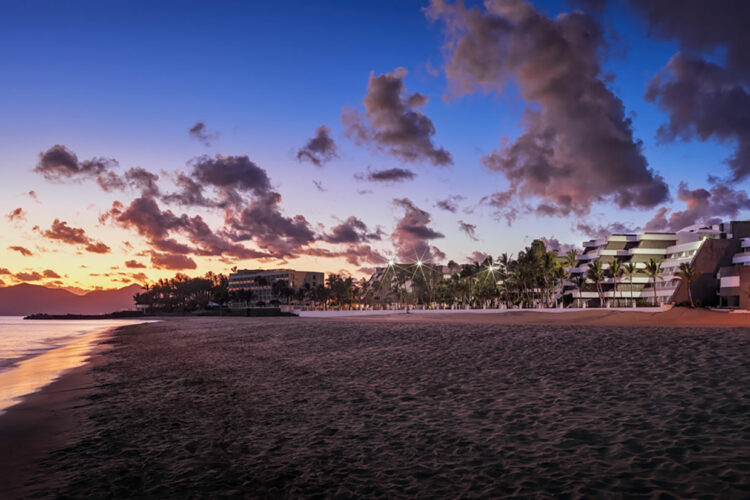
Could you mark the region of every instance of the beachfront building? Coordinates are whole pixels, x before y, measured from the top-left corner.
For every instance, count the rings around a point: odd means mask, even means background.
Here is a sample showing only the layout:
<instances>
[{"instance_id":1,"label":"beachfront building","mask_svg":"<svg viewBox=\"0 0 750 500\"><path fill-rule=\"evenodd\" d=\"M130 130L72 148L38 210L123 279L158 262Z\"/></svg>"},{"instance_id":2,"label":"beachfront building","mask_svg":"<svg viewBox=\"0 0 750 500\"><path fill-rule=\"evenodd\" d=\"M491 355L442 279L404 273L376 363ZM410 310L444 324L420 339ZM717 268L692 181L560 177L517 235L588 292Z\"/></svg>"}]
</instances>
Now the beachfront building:
<instances>
[{"instance_id":1,"label":"beachfront building","mask_svg":"<svg viewBox=\"0 0 750 500\"><path fill-rule=\"evenodd\" d=\"M719 283L718 298L718 305L722 307L750 309L750 234L749 237L736 238L736 244L734 245L731 265L721 267L717 275Z\"/></svg>"},{"instance_id":2,"label":"beachfront building","mask_svg":"<svg viewBox=\"0 0 750 500\"><path fill-rule=\"evenodd\" d=\"M274 269L266 270L256 269L252 270L242 269L230 274L228 280L228 287L230 294L239 295L235 292L252 291L252 304L262 303L266 305L273 301L284 302L286 298L278 296L273 292L280 287L274 285L278 282L284 282L287 287L295 291L302 289L313 289L320 285L324 285L324 273L320 272L301 271L289 269ZM234 300L234 305L242 301Z\"/></svg>"},{"instance_id":3,"label":"beachfront building","mask_svg":"<svg viewBox=\"0 0 750 500\"><path fill-rule=\"evenodd\" d=\"M584 250L578 255L575 267L568 269L570 277L562 292L572 294L574 306L599 306L600 292L607 306L628 306L638 301L654 304L679 304L688 300L687 285L677 275L681 263L686 262L694 266L698 275L697 280L690 285L694 301L703 305L719 305L720 270L732 265L733 258L740 248L743 238L750 237L750 221L734 221L711 225L696 225L687 227L675 232L647 232L636 234L614 234L602 239L584 242ZM609 270L616 259L623 267L629 263L635 264L636 271L632 278L624 274L615 281ZM591 265L596 260L600 261L604 270L604 278L599 287L587 276ZM661 276L650 276L647 271L648 262L652 259L661 263ZM750 263L750 252L747 256Z\"/></svg>"}]
</instances>

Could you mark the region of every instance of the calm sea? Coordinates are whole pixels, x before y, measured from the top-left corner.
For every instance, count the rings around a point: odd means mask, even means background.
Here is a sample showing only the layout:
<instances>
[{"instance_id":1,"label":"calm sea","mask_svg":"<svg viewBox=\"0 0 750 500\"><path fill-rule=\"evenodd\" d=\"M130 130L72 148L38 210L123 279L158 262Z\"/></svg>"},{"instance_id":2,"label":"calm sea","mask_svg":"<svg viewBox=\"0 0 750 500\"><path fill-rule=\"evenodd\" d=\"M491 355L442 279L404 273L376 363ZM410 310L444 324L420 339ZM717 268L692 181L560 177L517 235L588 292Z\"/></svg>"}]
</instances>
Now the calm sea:
<instances>
[{"instance_id":1,"label":"calm sea","mask_svg":"<svg viewBox=\"0 0 750 500\"><path fill-rule=\"evenodd\" d=\"M24 320L20 317L0 317L0 413L20 400L23 396L36 391L55 380L65 371L85 363L91 351L96 345L101 334L114 327L141 322L130 320L88 320L84 321L54 320Z\"/></svg>"}]
</instances>

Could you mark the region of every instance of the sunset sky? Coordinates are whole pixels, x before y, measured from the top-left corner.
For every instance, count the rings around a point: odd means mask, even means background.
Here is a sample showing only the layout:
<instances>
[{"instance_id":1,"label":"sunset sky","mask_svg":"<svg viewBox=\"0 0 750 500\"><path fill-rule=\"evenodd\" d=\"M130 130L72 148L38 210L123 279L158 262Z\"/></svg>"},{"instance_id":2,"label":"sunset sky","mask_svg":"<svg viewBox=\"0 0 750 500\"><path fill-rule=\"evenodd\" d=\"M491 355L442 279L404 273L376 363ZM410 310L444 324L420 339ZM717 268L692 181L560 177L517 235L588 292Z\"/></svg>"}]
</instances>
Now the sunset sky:
<instances>
[{"instance_id":1,"label":"sunset sky","mask_svg":"<svg viewBox=\"0 0 750 500\"><path fill-rule=\"evenodd\" d=\"M609 232L679 229L687 224L748 217L750 164L750 36L746 27L750 2L688 0L556 1L491 0L479 2L357 0L333 2L247 2L45 1L7 2L0 17L0 166L5 176L0 188L0 284L32 283L85 288L112 288L184 273L228 272L229 268L282 267L366 275L388 259L465 262L483 254L516 253L538 236L563 247Z\"/></svg>"}]
</instances>

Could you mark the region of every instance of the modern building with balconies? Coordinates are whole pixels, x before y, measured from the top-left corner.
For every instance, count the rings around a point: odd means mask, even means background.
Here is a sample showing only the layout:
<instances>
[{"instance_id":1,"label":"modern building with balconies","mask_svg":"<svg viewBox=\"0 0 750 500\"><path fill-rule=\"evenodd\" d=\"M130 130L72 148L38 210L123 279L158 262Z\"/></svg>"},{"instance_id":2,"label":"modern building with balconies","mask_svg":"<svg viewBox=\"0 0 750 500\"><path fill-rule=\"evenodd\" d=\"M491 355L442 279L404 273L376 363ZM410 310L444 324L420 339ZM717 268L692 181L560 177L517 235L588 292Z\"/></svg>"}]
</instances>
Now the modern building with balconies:
<instances>
[{"instance_id":1,"label":"modern building with balconies","mask_svg":"<svg viewBox=\"0 0 750 500\"><path fill-rule=\"evenodd\" d=\"M728 276L731 266L750 261L750 221L734 221L712 225L696 225L687 227L675 232L649 232L637 234L614 234L602 239L586 241L574 267L569 269L570 280L565 285L564 292L572 295L576 305L599 305L599 292L592 280L585 280L582 288L575 285L578 277L586 278L591 262L599 260L607 275L601 285L606 305L627 306L639 300L658 304L674 304L688 301L687 285L677 275L681 263L691 263L695 268L699 277L690 285L694 300L703 305L719 305L721 297L720 286L721 276ZM623 275L617 279L617 285L609 270L611 265L617 259L622 265L634 263L637 271L632 278ZM653 258L661 263L662 277L655 280L646 274L646 265ZM740 250L745 237L749 240L746 254ZM727 288L727 294L734 291ZM725 280L727 284L735 280Z\"/></svg>"},{"instance_id":2,"label":"modern building with balconies","mask_svg":"<svg viewBox=\"0 0 750 500\"><path fill-rule=\"evenodd\" d=\"M230 292L236 292L244 290L252 291L252 303L262 302L267 304L273 300L281 301L282 297L277 297L273 292L276 281L283 281L294 290L298 290L308 284L311 289L324 284L324 273L320 272L299 271L288 269L252 270L242 269L230 274L228 280L228 288Z\"/></svg>"}]
</instances>

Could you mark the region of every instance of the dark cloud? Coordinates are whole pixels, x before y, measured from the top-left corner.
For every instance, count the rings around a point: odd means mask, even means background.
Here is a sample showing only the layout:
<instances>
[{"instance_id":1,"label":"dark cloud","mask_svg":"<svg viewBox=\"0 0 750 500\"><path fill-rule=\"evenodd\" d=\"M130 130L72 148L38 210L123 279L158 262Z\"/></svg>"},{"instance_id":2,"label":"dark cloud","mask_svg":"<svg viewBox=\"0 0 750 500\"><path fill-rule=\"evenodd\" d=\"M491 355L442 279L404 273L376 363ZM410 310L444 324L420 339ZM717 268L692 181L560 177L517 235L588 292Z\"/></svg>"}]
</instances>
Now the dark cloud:
<instances>
[{"instance_id":1,"label":"dark cloud","mask_svg":"<svg viewBox=\"0 0 750 500\"><path fill-rule=\"evenodd\" d=\"M732 156L726 160L730 168L732 181L746 179L750 173L750 93L748 89L750 79L742 80L724 68L712 62L678 53L669 62L664 70L649 83L646 98L656 103L669 114L669 121L658 128L658 138L664 141L687 140L696 137L703 141L713 138L725 143L735 143L736 148Z\"/></svg>"},{"instance_id":2,"label":"dark cloud","mask_svg":"<svg viewBox=\"0 0 750 500\"><path fill-rule=\"evenodd\" d=\"M314 180L312 181L317 190L321 192L325 192L328 190L323 186L322 181L316 180Z\"/></svg>"},{"instance_id":3,"label":"dark cloud","mask_svg":"<svg viewBox=\"0 0 750 500\"><path fill-rule=\"evenodd\" d=\"M80 161L74 152L62 145L55 145L46 151L40 154L40 159L34 171L41 174L48 180L55 181L88 178L94 178L105 173L118 166L117 160L105 158L94 158L90 160Z\"/></svg>"},{"instance_id":4,"label":"dark cloud","mask_svg":"<svg viewBox=\"0 0 750 500\"><path fill-rule=\"evenodd\" d=\"M634 139L630 120L626 118L623 103L606 86L599 59L606 41L596 19L579 11L549 18L524 1L492 0L485 2L485 9L477 8L468 9L462 4L450 5L440 0L434 0L428 12L431 17L445 21L449 35L446 71L452 96L458 96L478 90L501 92L512 80L517 84L524 99L535 105L524 112L525 130L520 136L484 158L482 163L491 170L502 173L509 180L513 199L539 199L544 205L538 215L586 214L594 202L611 201L621 208L649 208L668 199L668 189L662 177L649 168L641 150L641 143ZM504 215L510 221L509 203L502 203ZM504 201L490 198L489 203Z\"/></svg>"},{"instance_id":5,"label":"dark cloud","mask_svg":"<svg viewBox=\"0 0 750 500\"><path fill-rule=\"evenodd\" d=\"M685 203L686 209L679 211L674 211L670 214L666 207L660 208L651 220L646 223L643 229L651 231L676 231L694 224L713 224L721 222L723 218L735 218L743 211L750 210L750 199L745 191L737 190L722 182L715 182L707 189L703 188L689 189L685 182L681 182L678 189L677 199Z\"/></svg>"},{"instance_id":6,"label":"dark cloud","mask_svg":"<svg viewBox=\"0 0 750 500\"><path fill-rule=\"evenodd\" d=\"M743 0L730 0L719 2L708 2L701 0L630 0L629 2L647 21L652 34L677 41L682 50L673 56L662 72L650 82L646 96L669 114L669 122L659 128L658 137L663 140L688 139L696 137L703 141L712 139L736 145L733 155L727 159L733 181L743 179L750 175L750 66L750 32L747 28L747 21L750 17L750 3ZM718 52L723 56L719 63L714 56Z\"/></svg>"},{"instance_id":7,"label":"dark cloud","mask_svg":"<svg viewBox=\"0 0 750 500\"><path fill-rule=\"evenodd\" d=\"M460 220L458 221L459 229L474 241L478 241L476 234L476 225L472 224Z\"/></svg>"},{"instance_id":8,"label":"dark cloud","mask_svg":"<svg viewBox=\"0 0 750 500\"><path fill-rule=\"evenodd\" d=\"M370 241L382 239L382 232L379 227L374 231L369 231L365 223L356 217L350 216L342 223L332 228L330 234L324 236L324 240L330 243L364 243Z\"/></svg>"},{"instance_id":9,"label":"dark cloud","mask_svg":"<svg viewBox=\"0 0 750 500\"><path fill-rule=\"evenodd\" d=\"M33 190L31 190L27 193L29 197L38 203L41 203L35 191Z\"/></svg>"},{"instance_id":10,"label":"dark cloud","mask_svg":"<svg viewBox=\"0 0 750 500\"><path fill-rule=\"evenodd\" d=\"M312 243L316 240L316 236L305 217L301 215L290 217L283 215L280 208L281 194L274 192L270 192L265 195L255 199L239 213L230 217L228 221L231 229L228 234L234 241L252 240L261 248L268 251L275 257L280 258L292 256L303 246Z\"/></svg>"},{"instance_id":11,"label":"dark cloud","mask_svg":"<svg viewBox=\"0 0 750 500\"><path fill-rule=\"evenodd\" d=\"M515 200L515 192L512 188L508 190L499 192L480 198L480 203L489 205L494 211L495 217L505 219L509 227L519 214L519 208L514 204Z\"/></svg>"},{"instance_id":12,"label":"dark cloud","mask_svg":"<svg viewBox=\"0 0 750 500\"><path fill-rule=\"evenodd\" d=\"M62 277L59 274L54 271L50 269L47 269L43 271L43 276L46 278L58 279Z\"/></svg>"},{"instance_id":13,"label":"dark cloud","mask_svg":"<svg viewBox=\"0 0 750 500\"><path fill-rule=\"evenodd\" d=\"M355 178L359 180L364 180L376 182L398 182L415 179L416 175L414 172L408 169L396 168L377 170L373 170L368 166L366 172L355 174Z\"/></svg>"},{"instance_id":14,"label":"dark cloud","mask_svg":"<svg viewBox=\"0 0 750 500\"><path fill-rule=\"evenodd\" d=\"M8 270L10 269L4 268L0 268L0 275L12 275L12 273Z\"/></svg>"},{"instance_id":15,"label":"dark cloud","mask_svg":"<svg viewBox=\"0 0 750 500\"><path fill-rule=\"evenodd\" d=\"M638 228L619 222L615 222L605 225L601 225L581 223L576 224L575 229L584 234L589 238L596 239L601 239L613 234L628 234L636 232Z\"/></svg>"},{"instance_id":16,"label":"dark cloud","mask_svg":"<svg viewBox=\"0 0 750 500\"><path fill-rule=\"evenodd\" d=\"M32 256L33 254L30 250L24 247L20 246L9 246L8 249L14 251L15 251L26 257L28 256Z\"/></svg>"},{"instance_id":17,"label":"dark cloud","mask_svg":"<svg viewBox=\"0 0 750 500\"><path fill-rule=\"evenodd\" d=\"M446 255L436 247L430 244L431 240L443 238L443 234L427 226L432 221L429 213L415 206L412 201L406 198L392 200L396 206L404 210L404 215L398 222L391 236L398 258L403 261L408 261L418 259L428 262L444 259Z\"/></svg>"},{"instance_id":18,"label":"dark cloud","mask_svg":"<svg viewBox=\"0 0 750 500\"><path fill-rule=\"evenodd\" d=\"M35 271L33 272L20 272L15 274L14 276L16 280L24 282L33 281L39 281L44 277L39 273Z\"/></svg>"},{"instance_id":19,"label":"dark cloud","mask_svg":"<svg viewBox=\"0 0 750 500\"><path fill-rule=\"evenodd\" d=\"M341 119L348 137L360 144L372 144L378 149L409 162L426 161L439 166L450 165L454 162L449 152L433 145L432 138L436 132L432 120L418 110L427 103L427 97L418 93L408 94L403 81L407 73L406 69L398 67L394 72L376 76L371 72L369 79L367 93L363 101L365 112L364 117L355 109L344 109Z\"/></svg>"},{"instance_id":20,"label":"dark cloud","mask_svg":"<svg viewBox=\"0 0 750 500\"><path fill-rule=\"evenodd\" d=\"M177 192L166 194L160 198L167 203L191 207L213 207L217 205L216 202L205 197L204 193L203 186L184 173L180 172L176 177L175 182L178 188Z\"/></svg>"},{"instance_id":21,"label":"dark cloud","mask_svg":"<svg viewBox=\"0 0 750 500\"><path fill-rule=\"evenodd\" d=\"M26 214L24 210L20 207L13 210L6 216L9 221L14 222L27 219L26 218Z\"/></svg>"},{"instance_id":22,"label":"dark cloud","mask_svg":"<svg viewBox=\"0 0 750 500\"><path fill-rule=\"evenodd\" d=\"M125 266L128 268L133 269L137 269L146 268L146 265L142 263L135 260L129 260L125 262Z\"/></svg>"},{"instance_id":23,"label":"dark cloud","mask_svg":"<svg viewBox=\"0 0 750 500\"><path fill-rule=\"evenodd\" d=\"M460 195L454 195L442 200L437 201L435 205L436 207L441 209L452 213L456 213L458 209L458 202L459 202L465 199L465 197Z\"/></svg>"},{"instance_id":24,"label":"dark cloud","mask_svg":"<svg viewBox=\"0 0 750 500\"><path fill-rule=\"evenodd\" d=\"M42 235L46 238L72 245L81 245L87 251L93 253L107 253L111 250L106 244L92 240L86 233L84 229L72 227L68 226L66 221L55 219L49 230L40 231Z\"/></svg>"},{"instance_id":25,"label":"dark cloud","mask_svg":"<svg viewBox=\"0 0 750 500\"><path fill-rule=\"evenodd\" d=\"M215 233L199 215L190 217L186 214L176 215L170 210L161 210L156 201L150 198L142 198L134 199L127 208L119 203L115 203L112 208L99 219L103 222L110 220L124 228L133 229L139 234L147 239L154 249L172 255L193 253L203 256L214 256L225 255L241 259L270 257L268 253L249 249ZM190 247L169 237L172 231L183 235L196 247Z\"/></svg>"},{"instance_id":26,"label":"dark cloud","mask_svg":"<svg viewBox=\"0 0 750 500\"><path fill-rule=\"evenodd\" d=\"M206 146L211 146L214 141L218 139L219 135L218 132L209 132L204 122L203 121L199 121L189 129L189 136L201 142Z\"/></svg>"},{"instance_id":27,"label":"dark cloud","mask_svg":"<svg viewBox=\"0 0 750 500\"><path fill-rule=\"evenodd\" d=\"M561 243L558 239L553 237L549 238L545 237L541 237L538 239L545 244L547 251L552 251L556 252L558 256L563 256L572 250L578 250L578 248L575 244Z\"/></svg>"},{"instance_id":28,"label":"dark cloud","mask_svg":"<svg viewBox=\"0 0 750 500\"><path fill-rule=\"evenodd\" d=\"M309 161L319 167L337 157L337 147L330 135L330 128L324 125L322 125L316 129L315 136L307 141L304 147L298 150L296 158L300 161Z\"/></svg>"},{"instance_id":29,"label":"dark cloud","mask_svg":"<svg viewBox=\"0 0 750 500\"><path fill-rule=\"evenodd\" d=\"M196 269L197 265L193 259L184 255L162 254L155 252L151 252L151 262L154 268L158 269L177 270L183 270Z\"/></svg>"},{"instance_id":30,"label":"dark cloud","mask_svg":"<svg viewBox=\"0 0 750 500\"><path fill-rule=\"evenodd\" d=\"M199 183L211 186L220 191L224 204L240 205L244 203L243 194L251 194L257 196L263 196L271 190L270 180L265 170L254 163L246 156L225 156L218 155L214 157L204 156L193 161L192 178Z\"/></svg>"},{"instance_id":31,"label":"dark cloud","mask_svg":"<svg viewBox=\"0 0 750 500\"><path fill-rule=\"evenodd\" d=\"M467 257L467 263L475 263L482 264L490 255L487 253L480 251L473 251L472 254Z\"/></svg>"}]
</instances>

